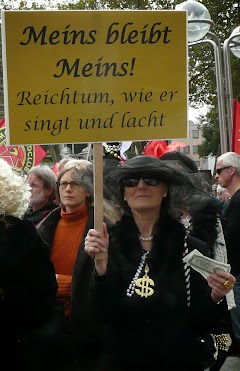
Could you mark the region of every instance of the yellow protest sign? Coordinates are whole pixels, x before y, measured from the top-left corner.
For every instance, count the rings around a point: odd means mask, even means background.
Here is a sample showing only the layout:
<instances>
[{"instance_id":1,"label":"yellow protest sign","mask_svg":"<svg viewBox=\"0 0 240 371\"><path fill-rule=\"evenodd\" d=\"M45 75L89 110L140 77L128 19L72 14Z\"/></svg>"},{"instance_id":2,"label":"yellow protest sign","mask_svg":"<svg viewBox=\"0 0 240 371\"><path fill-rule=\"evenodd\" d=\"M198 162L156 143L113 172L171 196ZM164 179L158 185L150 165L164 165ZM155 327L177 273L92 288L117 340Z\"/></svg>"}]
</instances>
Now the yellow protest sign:
<instances>
[{"instance_id":1,"label":"yellow protest sign","mask_svg":"<svg viewBox=\"0 0 240 371\"><path fill-rule=\"evenodd\" d=\"M38 144L104 142L132 140L146 140L180 138L187 138L187 117L188 95L187 68L187 15L185 11L29 11L12 11L2 11L3 67L6 128L8 144Z\"/></svg>"}]
</instances>

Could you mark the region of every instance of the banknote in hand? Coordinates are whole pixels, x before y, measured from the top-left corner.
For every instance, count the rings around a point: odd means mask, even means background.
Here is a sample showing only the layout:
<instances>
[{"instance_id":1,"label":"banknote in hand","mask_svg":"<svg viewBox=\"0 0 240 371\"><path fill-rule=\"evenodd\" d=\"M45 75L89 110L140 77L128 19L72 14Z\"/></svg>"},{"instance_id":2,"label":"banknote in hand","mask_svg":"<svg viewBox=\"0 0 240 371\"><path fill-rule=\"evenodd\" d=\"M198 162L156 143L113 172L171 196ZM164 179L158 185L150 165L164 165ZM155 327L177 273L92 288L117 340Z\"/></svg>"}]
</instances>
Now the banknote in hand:
<instances>
[{"instance_id":1,"label":"banknote in hand","mask_svg":"<svg viewBox=\"0 0 240 371\"><path fill-rule=\"evenodd\" d=\"M193 251L186 255L183 259L184 263L186 263L192 268L198 272L206 279L208 278L209 274L214 274L220 271L230 272L231 268L230 264L226 264L213 259L207 257L202 254L196 249L193 250Z\"/></svg>"}]
</instances>

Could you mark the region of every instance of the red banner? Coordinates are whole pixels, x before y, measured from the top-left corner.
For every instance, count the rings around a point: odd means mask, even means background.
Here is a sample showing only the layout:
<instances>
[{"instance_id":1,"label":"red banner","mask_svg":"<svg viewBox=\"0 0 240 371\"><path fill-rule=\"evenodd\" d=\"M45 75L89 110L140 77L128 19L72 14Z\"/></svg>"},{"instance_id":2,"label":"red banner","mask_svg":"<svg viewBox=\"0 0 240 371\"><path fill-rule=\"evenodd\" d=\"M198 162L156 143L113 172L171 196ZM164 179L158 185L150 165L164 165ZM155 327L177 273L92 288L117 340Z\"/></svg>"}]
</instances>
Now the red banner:
<instances>
[{"instance_id":1,"label":"red banner","mask_svg":"<svg viewBox=\"0 0 240 371\"><path fill-rule=\"evenodd\" d=\"M3 117L0 121L0 157L10 164L15 172L20 173L22 172L26 174L30 168L39 164L46 155L46 151L39 145L15 146L6 146L5 123L5 118Z\"/></svg>"},{"instance_id":2,"label":"red banner","mask_svg":"<svg viewBox=\"0 0 240 371\"><path fill-rule=\"evenodd\" d=\"M234 99L233 110L233 119L232 138L232 151L238 153L236 154L240 154L240 104L237 99Z\"/></svg>"}]
</instances>

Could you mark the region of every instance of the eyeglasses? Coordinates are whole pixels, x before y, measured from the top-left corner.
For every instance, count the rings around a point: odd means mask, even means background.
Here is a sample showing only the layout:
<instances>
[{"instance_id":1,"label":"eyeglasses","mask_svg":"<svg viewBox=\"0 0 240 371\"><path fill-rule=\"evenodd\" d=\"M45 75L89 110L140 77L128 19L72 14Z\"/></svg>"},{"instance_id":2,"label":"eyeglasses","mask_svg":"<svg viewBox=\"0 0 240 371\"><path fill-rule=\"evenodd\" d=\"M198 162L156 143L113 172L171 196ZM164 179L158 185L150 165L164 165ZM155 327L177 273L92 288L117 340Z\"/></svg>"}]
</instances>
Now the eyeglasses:
<instances>
[{"instance_id":1,"label":"eyeglasses","mask_svg":"<svg viewBox=\"0 0 240 371\"><path fill-rule=\"evenodd\" d=\"M61 189L66 189L69 184L72 189L77 189L81 188L81 184L78 183L73 181L71 182L63 181L59 181L61 182L57 182L58 187Z\"/></svg>"},{"instance_id":2,"label":"eyeglasses","mask_svg":"<svg viewBox=\"0 0 240 371\"><path fill-rule=\"evenodd\" d=\"M29 186L33 189L38 188L45 187L45 185L36 184L32 183L34 184L29 184Z\"/></svg>"},{"instance_id":3,"label":"eyeglasses","mask_svg":"<svg viewBox=\"0 0 240 371\"><path fill-rule=\"evenodd\" d=\"M141 179L143 180L146 185L151 186L156 186L160 184L161 182L161 180L157 178L130 178L128 179L123 179L122 181L122 185L126 187L136 187Z\"/></svg>"},{"instance_id":4,"label":"eyeglasses","mask_svg":"<svg viewBox=\"0 0 240 371\"><path fill-rule=\"evenodd\" d=\"M228 168L233 167L231 166L228 166L224 167L216 169L216 173L219 175L220 175L222 171Z\"/></svg>"}]
</instances>

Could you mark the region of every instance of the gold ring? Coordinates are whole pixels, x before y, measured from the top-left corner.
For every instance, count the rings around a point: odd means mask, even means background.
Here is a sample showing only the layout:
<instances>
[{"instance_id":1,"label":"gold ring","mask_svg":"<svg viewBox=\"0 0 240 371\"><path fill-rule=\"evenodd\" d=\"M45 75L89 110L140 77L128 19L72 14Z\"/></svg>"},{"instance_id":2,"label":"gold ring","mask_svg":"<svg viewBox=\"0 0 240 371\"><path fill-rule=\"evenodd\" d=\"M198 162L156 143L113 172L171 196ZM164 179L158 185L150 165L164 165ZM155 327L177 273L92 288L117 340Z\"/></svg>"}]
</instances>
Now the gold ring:
<instances>
[{"instance_id":1,"label":"gold ring","mask_svg":"<svg viewBox=\"0 0 240 371\"><path fill-rule=\"evenodd\" d=\"M231 282L228 280L226 280L223 285L224 285L225 288L230 288L231 286Z\"/></svg>"}]
</instances>

